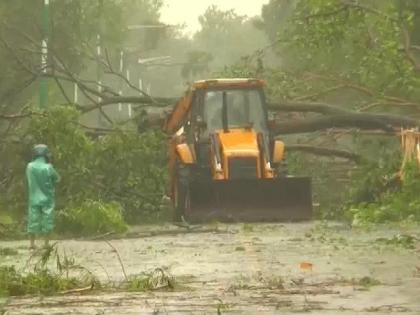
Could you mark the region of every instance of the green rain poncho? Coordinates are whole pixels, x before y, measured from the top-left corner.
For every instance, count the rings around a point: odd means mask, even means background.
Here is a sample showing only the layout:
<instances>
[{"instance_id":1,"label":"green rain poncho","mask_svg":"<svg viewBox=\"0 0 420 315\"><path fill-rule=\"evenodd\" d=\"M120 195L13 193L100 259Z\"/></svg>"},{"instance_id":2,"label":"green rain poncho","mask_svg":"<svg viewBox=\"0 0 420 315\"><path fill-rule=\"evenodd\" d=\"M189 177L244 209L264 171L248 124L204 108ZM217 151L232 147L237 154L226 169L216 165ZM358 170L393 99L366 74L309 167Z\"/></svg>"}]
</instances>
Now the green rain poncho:
<instances>
[{"instance_id":1,"label":"green rain poncho","mask_svg":"<svg viewBox=\"0 0 420 315\"><path fill-rule=\"evenodd\" d=\"M29 199L28 220L28 233L33 234L44 234L52 232L54 225L55 190L55 185L60 179L58 174L50 163L47 162L49 154L48 149L45 145L39 145L34 147L34 159L27 165L26 174L28 186Z\"/></svg>"}]
</instances>

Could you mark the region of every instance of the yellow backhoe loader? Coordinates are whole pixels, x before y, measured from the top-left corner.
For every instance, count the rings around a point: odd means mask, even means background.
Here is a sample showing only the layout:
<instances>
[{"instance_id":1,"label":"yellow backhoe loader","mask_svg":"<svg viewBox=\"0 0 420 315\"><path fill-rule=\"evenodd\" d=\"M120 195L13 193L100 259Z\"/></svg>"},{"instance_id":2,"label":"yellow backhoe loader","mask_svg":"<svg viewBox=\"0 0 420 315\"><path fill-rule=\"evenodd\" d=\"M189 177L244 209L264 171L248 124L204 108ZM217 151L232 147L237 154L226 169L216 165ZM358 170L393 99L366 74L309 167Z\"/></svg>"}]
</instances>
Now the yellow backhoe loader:
<instances>
[{"instance_id":1,"label":"yellow backhoe loader","mask_svg":"<svg viewBox=\"0 0 420 315\"><path fill-rule=\"evenodd\" d=\"M165 122L163 129L171 138L169 145L170 158L169 165L171 177L171 196L176 212L175 219L180 221L183 217L189 222L207 222L212 220L244 222L285 221L306 220L312 218L312 204L311 179L307 177L295 177L279 173L279 167L285 156L285 144L281 141L275 140L270 128L264 90L265 82L257 79L216 79L196 81L177 103Z\"/></svg>"}]
</instances>

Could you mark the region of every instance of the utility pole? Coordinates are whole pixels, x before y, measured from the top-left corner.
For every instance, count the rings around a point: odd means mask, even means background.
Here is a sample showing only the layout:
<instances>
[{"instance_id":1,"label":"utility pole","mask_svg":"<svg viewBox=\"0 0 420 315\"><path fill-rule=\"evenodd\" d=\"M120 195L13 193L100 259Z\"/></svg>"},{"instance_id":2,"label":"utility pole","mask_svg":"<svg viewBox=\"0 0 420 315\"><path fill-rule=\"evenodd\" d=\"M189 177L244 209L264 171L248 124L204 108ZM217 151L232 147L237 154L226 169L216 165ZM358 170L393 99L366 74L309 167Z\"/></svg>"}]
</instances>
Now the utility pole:
<instances>
[{"instance_id":1,"label":"utility pole","mask_svg":"<svg viewBox=\"0 0 420 315\"><path fill-rule=\"evenodd\" d=\"M130 119L132 116L132 105L130 102L128 105L128 115ZM127 67L126 74L126 78L129 83L130 81L130 71Z\"/></svg>"},{"instance_id":2,"label":"utility pole","mask_svg":"<svg viewBox=\"0 0 420 315\"><path fill-rule=\"evenodd\" d=\"M74 104L78 104L78 84L76 83L74 83Z\"/></svg>"},{"instance_id":3,"label":"utility pole","mask_svg":"<svg viewBox=\"0 0 420 315\"><path fill-rule=\"evenodd\" d=\"M103 10L103 0L99 0L98 5L99 5L98 9L99 21L99 31L97 35L97 47L96 51L97 55L97 92L100 94L102 91L102 74L101 63L100 61L102 57L102 35L104 31ZM101 110L102 109L98 108L98 126L102 126L103 121L102 116ZM102 98L98 95L97 100L99 104L102 100Z\"/></svg>"},{"instance_id":4,"label":"utility pole","mask_svg":"<svg viewBox=\"0 0 420 315\"><path fill-rule=\"evenodd\" d=\"M39 86L39 105L41 109L45 109L48 105L48 80L47 76L48 66L48 42L50 30L50 25L49 8L50 0L43 0L42 23L42 29L43 35L42 33L41 52L41 71L42 73Z\"/></svg>"},{"instance_id":5,"label":"utility pole","mask_svg":"<svg viewBox=\"0 0 420 315\"><path fill-rule=\"evenodd\" d=\"M123 74L124 68L124 52L122 49L120 52L120 65L119 70L120 74ZM123 90L122 92L123 87L123 83L121 81L119 84L119 95L122 96L123 94ZM119 114L121 117L122 107L122 103L118 103L118 108Z\"/></svg>"}]
</instances>

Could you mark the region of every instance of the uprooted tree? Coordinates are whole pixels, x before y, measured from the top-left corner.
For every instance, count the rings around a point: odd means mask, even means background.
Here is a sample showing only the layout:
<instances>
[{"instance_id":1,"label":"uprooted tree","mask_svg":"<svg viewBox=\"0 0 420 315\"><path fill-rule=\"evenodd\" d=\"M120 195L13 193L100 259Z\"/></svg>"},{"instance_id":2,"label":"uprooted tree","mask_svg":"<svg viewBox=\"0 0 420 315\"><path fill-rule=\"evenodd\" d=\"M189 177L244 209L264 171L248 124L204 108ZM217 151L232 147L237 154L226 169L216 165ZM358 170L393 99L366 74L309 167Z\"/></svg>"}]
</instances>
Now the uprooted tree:
<instances>
[{"instance_id":1,"label":"uprooted tree","mask_svg":"<svg viewBox=\"0 0 420 315\"><path fill-rule=\"evenodd\" d=\"M420 24L419 6L416 1L368 1L338 0L325 2L313 0L305 1L289 1L271 0L264 8L261 20L253 22L267 32L273 43L252 55L245 57L235 65L225 68L219 75L237 77L259 77L268 81L269 108L276 122L275 130L279 137L285 138L289 152L299 151L321 156L336 157L358 163L367 159L378 163L378 147L389 149L389 142L394 142L391 151L399 150L395 140L387 140L383 137L395 136L402 128L418 128L420 124L419 115L420 103L416 102L420 89L419 76L420 60L417 33ZM155 127L159 128L165 116L171 109L177 98L159 97L157 92L152 96L121 72L114 48L119 33L104 44L101 56L96 53L93 38L86 38L81 45L73 45L70 57L53 45L49 53L47 67L42 69L38 62L41 49L39 34L28 32L28 28L12 29L19 41L12 40L2 32L0 39L3 54L26 80L19 79L20 85L14 84L3 94L0 112L0 133L16 136L15 129L27 123L28 119L45 115L31 106L5 106L11 97L18 103L19 97L36 80L43 76L48 78L55 86L55 90L64 106L71 106L82 115L96 111L106 123L102 126L86 124L75 118L73 124L94 135L111 134L133 124L137 130L143 132ZM90 63L98 64L102 72L112 77L129 92L122 96L115 85L99 84L96 80L80 71L80 65ZM132 104L136 114L130 121L116 121L109 110L122 104ZM65 87L66 83L76 84L84 100L75 102ZM265 57L274 51L282 62L280 68L264 64ZM359 137L361 144L365 134L370 143L359 146L349 144L348 135ZM377 145L372 145L372 137L376 139ZM381 155L393 154L384 150ZM285 14L277 15L278 9ZM121 32L124 27L116 27Z\"/></svg>"}]
</instances>

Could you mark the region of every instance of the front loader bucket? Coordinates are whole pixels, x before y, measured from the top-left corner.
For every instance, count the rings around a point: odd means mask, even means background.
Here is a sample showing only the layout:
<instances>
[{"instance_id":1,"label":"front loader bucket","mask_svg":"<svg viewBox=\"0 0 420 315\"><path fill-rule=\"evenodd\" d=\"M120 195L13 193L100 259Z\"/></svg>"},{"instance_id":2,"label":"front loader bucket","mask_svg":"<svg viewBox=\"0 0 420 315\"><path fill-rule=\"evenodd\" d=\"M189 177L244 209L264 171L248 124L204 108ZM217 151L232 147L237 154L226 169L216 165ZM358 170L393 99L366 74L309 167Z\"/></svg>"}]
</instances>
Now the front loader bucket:
<instances>
[{"instance_id":1,"label":"front loader bucket","mask_svg":"<svg viewBox=\"0 0 420 315\"><path fill-rule=\"evenodd\" d=\"M212 220L235 222L261 222L294 221L308 220L312 218L312 202L311 179L306 177L286 177L274 179L242 179L223 181L201 182L195 182L190 184L190 207L186 214L187 219L193 222L208 222Z\"/></svg>"}]
</instances>

